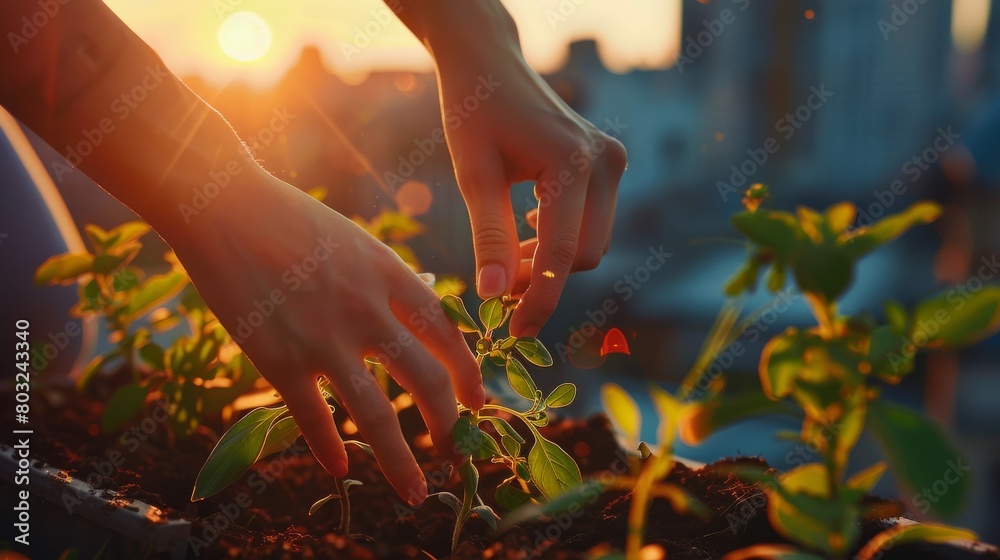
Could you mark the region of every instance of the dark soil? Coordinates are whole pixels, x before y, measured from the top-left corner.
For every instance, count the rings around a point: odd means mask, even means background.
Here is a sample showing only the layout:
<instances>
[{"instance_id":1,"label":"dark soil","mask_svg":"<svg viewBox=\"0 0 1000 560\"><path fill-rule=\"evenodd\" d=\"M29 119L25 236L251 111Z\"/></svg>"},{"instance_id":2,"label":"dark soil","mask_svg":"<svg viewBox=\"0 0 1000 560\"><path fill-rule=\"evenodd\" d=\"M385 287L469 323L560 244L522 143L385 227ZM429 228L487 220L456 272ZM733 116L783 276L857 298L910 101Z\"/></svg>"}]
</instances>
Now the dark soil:
<instances>
[{"instance_id":1,"label":"dark soil","mask_svg":"<svg viewBox=\"0 0 1000 560\"><path fill-rule=\"evenodd\" d=\"M449 557L454 514L443 504L432 498L415 511L398 498L367 454L350 446L350 476L365 484L352 490L352 537L338 536L339 506L332 501L312 516L306 514L312 503L332 491L334 482L299 441L300 453L262 461L253 471L216 496L193 504L188 500L196 476L218 437L210 428L170 446L166 425L157 425L149 435L143 432L141 422L135 436L101 435L96 428L105 399L100 395L83 396L71 390L46 399L37 390L33 395L33 458L65 470L69 475L88 480L127 507L128 499L140 500L163 509L172 518L185 518L195 523L188 549L190 558L502 558L584 558L590 553L623 548L630 494L618 491L601 494L579 516L533 522L496 536L482 520L472 519L467 523L458 553ZM785 542L768 525L765 496L756 488L720 471L735 461L760 462L756 459L728 459L695 471L679 464L669 477L704 502L714 514L708 523L676 513L662 499L654 502L648 515L647 542L661 546L671 560L719 559L727 552L757 543ZM585 476L624 468L626 457L618 448L605 417L596 416L582 420L554 419L542 432L576 457ZM415 407L399 413L433 491L444 490L460 493L457 475L446 481L441 461L431 450ZM480 461L482 499L495 506L490 489L508 475L500 466ZM900 546L882 558L939 558L914 548ZM872 520L863 527L867 538L877 530L879 520ZM10 524L6 524L0 540L11 541ZM890 516L900 513L888 505L882 512ZM107 466L110 458L120 464L109 472Z\"/></svg>"}]
</instances>

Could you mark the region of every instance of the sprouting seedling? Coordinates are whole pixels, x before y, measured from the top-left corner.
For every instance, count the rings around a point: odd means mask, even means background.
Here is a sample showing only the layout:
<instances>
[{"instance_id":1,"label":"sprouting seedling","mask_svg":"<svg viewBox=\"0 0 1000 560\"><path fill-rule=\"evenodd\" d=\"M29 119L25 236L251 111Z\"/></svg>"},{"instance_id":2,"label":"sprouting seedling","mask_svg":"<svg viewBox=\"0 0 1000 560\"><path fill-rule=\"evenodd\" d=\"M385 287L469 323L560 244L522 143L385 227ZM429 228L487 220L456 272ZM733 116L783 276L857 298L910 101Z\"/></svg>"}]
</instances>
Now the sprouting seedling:
<instances>
[{"instance_id":1,"label":"sprouting seedling","mask_svg":"<svg viewBox=\"0 0 1000 560\"><path fill-rule=\"evenodd\" d=\"M496 404L487 404L478 412L459 406L461 416L454 429L454 437L458 451L469 459L458 470L463 483L464 497L460 499L451 493L441 492L434 495L456 512L456 522L451 547L456 550L464 523L473 515L483 519L495 529L498 515L478 497L479 476L473 461L485 460L506 465L512 474L498 485L493 495L498 503L510 511L530 503L552 500L581 484L582 479L578 464L560 447L540 434L539 429L549 423L547 410L568 406L576 397L576 387L571 383L561 384L546 396L537 387L521 360L543 367L551 366L553 362L551 355L541 342L534 338L508 336L499 332L511 316L517 302L506 298L491 298L481 303L478 314L483 328L471 317L460 298L445 295L441 302L445 313L463 332L478 335L474 348L485 377L491 375L494 367L504 369L511 389L526 401L524 411ZM533 442L526 457L521 453L527 441L499 413L518 419L529 431ZM478 427L488 422L500 437L499 444L493 436Z\"/></svg>"},{"instance_id":2,"label":"sprouting seedling","mask_svg":"<svg viewBox=\"0 0 1000 560\"><path fill-rule=\"evenodd\" d=\"M629 448L640 451L640 461L634 461L631 475L616 475L606 484L606 488L615 488L633 492L630 503L625 555L627 560L636 560L640 559L649 501L654 497L665 498L678 513L689 513L706 520L710 513L707 507L679 485L662 482L670 473L674 465L673 446L680 417L684 407L676 398L658 386L650 385L650 394L659 419L655 454L639 437L643 416L633 398L619 385L612 383L602 385L602 404L610 420Z\"/></svg>"},{"instance_id":3,"label":"sprouting seedling","mask_svg":"<svg viewBox=\"0 0 1000 560\"><path fill-rule=\"evenodd\" d=\"M290 448L301 434L301 430L285 404L272 407L260 407L249 412L231 427L220 439L199 472L191 496L191 501L198 501L216 494L239 479L256 463ZM339 501L341 514L339 528L339 533L348 534L350 523L350 510L349 493L352 487L361 486L361 482L356 480L334 478L335 491L314 503L308 513L312 515L327 503L334 500ZM320 389L327 401L332 415L334 408L335 396L324 381L320 381ZM369 444L354 440L345 440L345 444L357 446L370 456L375 457Z\"/></svg>"},{"instance_id":4,"label":"sprouting seedling","mask_svg":"<svg viewBox=\"0 0 1000 560\"><path fill-rule=\"evenodd\" d=\"M986 287L974 292L948 292L919 303L911 314L895 301L885 304L886 324L878 324L868 315L843 316L838 311L837 302L850 285L858 259L916 225L937 219L941 209L935 204L923 201L865 227L852 227L858 210L850 203L835 204L822 213L801 206L793 213L758 209L763 197L747 195L746 211L736 215L732 222L750 240L748 262L731 280L725 291L732 296L753 289L762 268L769 268L767 286L772 293L784 288L787 269L812 310L818 325L807 329L790 328L770 340L762 351L759 372L763 394L731 396L714 393L701 402L689 404L681 418L681 434L688 443L697 443L719 428L753 415L776 412L802 415L802 427L797 439L814 451L818 460L779 474L743 467L738 474L760 485L768 497L768 515L774 530L799 546L754 547L728 555L727 560L757 557L816 559L841 559L854 548L859 538L859 522L870 510L862 501L889 466L880 462L848 478L847 459L865 428L882 443L894 472L910 489L931 486L940 474L939 466L960 458L939 427L908 409L880 400L880 383L896 384L912 371L917 350L960 347L991 335L1000 327L1000 287ZM973 533L941 524L893 528L876 536L864 546L858 558L868 559L886 547L910 541L973 540ZM958 512L969 484L962 478L929 508L945 516Z\"/></svg>"}]
</instances>

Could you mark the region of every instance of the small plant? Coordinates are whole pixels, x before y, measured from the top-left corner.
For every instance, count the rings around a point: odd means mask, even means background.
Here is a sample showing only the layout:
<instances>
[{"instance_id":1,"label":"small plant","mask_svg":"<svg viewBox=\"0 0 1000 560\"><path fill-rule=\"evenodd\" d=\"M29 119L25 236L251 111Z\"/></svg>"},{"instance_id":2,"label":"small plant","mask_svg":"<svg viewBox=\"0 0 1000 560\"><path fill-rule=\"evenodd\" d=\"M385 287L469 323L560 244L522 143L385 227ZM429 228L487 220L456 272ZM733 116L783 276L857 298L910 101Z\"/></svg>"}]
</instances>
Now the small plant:
<instances>
[{"instance_id":1,"label":"small plant","mask_svg":"<svg viewBox=\"0 0 1000 560\"><path fill-rule=\"evenodd\" d=\"M35 280L38 284L78 284L80 301L70 312L83 318L98 317L103 320L113 347L107 352L94 358L77 379L78 388L83 390L98 372L120 360L132 375L132 382L119 387L109 399L101 420L101 430L107 434L119 429L161 395L167 399L172 434L184 437L197 428L203 415L217 414L237 397L250 389L260 376L236 346L190 284L190 279L170 252L164 259L170 264L170 271L149 276L139 267L132 264L143 246L139 239L150 231L149 225L137 221L125 223L109 231L94 225L85 226L85 231L94 253L69 253L48 258L36 271ZM191 335L177 337L167 349L152 340L153 334L173 329L183 321L187 322ZM164 306L180 294L174 311Z\"/></svg>"},{"instance_id":2,"label":"small plant","mask_svg":"<svg viewBox=\"0 0 1000 560\"><path fill-rule=\"evenodd\" d=\"M729 283L725 293L734 296L753 289L762 268L769 268L766 284L771 293L784 289L788 270L818 322L809 329L790 328L767 342L760 359L759 372L763 395L721 395L722 379L711 380L716 389L699 402L687 405L681 419L681 434L688 443L697 443L721 427L753 415L778 412L802 414L802 428L794 437L817 454L818 459L781 474L743 467L737 474L760 485L767 495L769 520L777 532L799 546L760 545L730 554L728 560L750 558L843 559L858 544L860 520L871 510L862 501L889 466L880 462L847 478L847 458L867 427L883 445L895 474L910 488L930 487L940 476L940 466L957 459L959 455L937 426L912 411L879 399L881 383L896 384L912 371L917 350L963 347L992 334L1000 327L1000 289L995 287L947 292L919 303L911 313L895 302L885 304L885 325L864 313L846 317L838 312L837 301L850 285L857 260L916 225L937 219L939 206L924 201L866 227L851 228L857 214L854 204L835 204L822 213L801 206L793 213L758 209L766 193L757 186L744 199L747 210L733 217L733 224L750 240L748 261ZM876 536L861 549L858 559L872 558L883 548L910 541L975 540L973 533L940 524L895 527ZM949 515L959 511L969 480L961 478L929 508L936 514Z\"/></svg>"},{"instance_id":3,"label":"small plant","mask_svg":"<svg viewBox=\"0 0 1000 560\"><path fill-rule=\"evenodd\" d=\"M496 529L499 516L478 497L479 476L473 461L486 460L507 465L512 474L498 486L494 495L500 506L512 510L526 504L552 499L581 483L580 471L575 461L560 447L542 436L538 429L549 422L547 410L571 405L576 393L575 385L568 383L559 385L547 397L539 390L515 352L530 363L541 366L552 365L551 355L537 339L499 335L497 330L507 322L517 302L495 298L483 302L478 312L484 328L478 326L457 296L445 295L441 302L446 315L464 332L477 334L476 350L481 367L492 376L491 367L504 368L512 390L529 402L523 411L496 404L488 404L479 411L472 411L456 404L461 415L453 430L457 450L468 459L457 469L463 484L463 499L447 492L431 494L456 512L456 523L453 535L453 548L457 546L465 521L476 515ZM195 501L211 496L237 480L259 460L290 447L301 432L285 405L254 409L231 427L216 445L197 478L191 499ZM347 534L350 521L349 489L362 482L335 479L336 491L316 502L310 509L310 515L332 499L341 503L340 532ZM518 418L528 429L534 442L526 457L521 453L526 441L499 413ZM387 377L385 370L377 361L370 359L365 361L375 377ZM489 422L499 436L500 441L478 427ZM334 394L322 383L321 389L333 408ZM368 444L351 440L344 443L355 445L372 455Z\"/></svg>"},{"instance_id":4,"label":"small plant","mask_svg":"<svg viewBox=\"0 0 1000 560\"><path fill-rule=\"evenodd\" d=\"M487 404L477 412L459 406L461 417L453 429L457 450L468 459L458 470L463 483L464 496L461 500L451 493L441 492L434 495L456 512L456 522L452 542L453 551L457 547L463 525L473 515L482 518L495 529L498 515L478 497L478 472L473 461L485 460L506 465L512 474L495 489L494 496L498 504L511 511L528 504L552 500L579 486L583 482L578 465L561 447L541 435L539 428L549 424L548 410L568 406L576 397L576 387L571 383L561 384L546 396L539 390L522 362L521 358L537 366L548 367L554 363L550 354L538 339L502 335L498 330L506 324L512 314L517 302L508 298L491 298L481 304L478 312L482 327L472 318L459 298L445 295L441 303L449 318L465 333L475 334L478 338L474 348L485 378L495 375L493 368L503 368L512 390L526 401L524 411L496 404ZM526 441L499 413L518 419L530 432L533 442L526 457L521 453ZM486 422L499 434L500 442L478 427Z\"/></svg>"}]
</instances>

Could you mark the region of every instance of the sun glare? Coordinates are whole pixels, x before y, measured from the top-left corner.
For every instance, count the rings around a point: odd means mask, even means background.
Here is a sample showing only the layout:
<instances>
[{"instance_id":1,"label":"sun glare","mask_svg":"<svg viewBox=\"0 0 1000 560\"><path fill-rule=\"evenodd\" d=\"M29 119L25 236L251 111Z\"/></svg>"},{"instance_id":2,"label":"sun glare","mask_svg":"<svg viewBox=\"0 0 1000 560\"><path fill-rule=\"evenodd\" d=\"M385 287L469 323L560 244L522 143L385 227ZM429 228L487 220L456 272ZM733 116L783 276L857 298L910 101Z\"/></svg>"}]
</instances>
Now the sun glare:
<instances>
[{"instance_id":1,"label":"sun glare","mask_svg":"<svg viewBox=\"0 0 1000 560\"><path fill-rule=\"evenodd\" d=\"M261 58L268 52L271 46L272 38L271 30L265 21L257 13L246 11L241 11L228 16L220 26L217 35L219 46L226 55L236 60L244 62L253 61Z\"/></svg>"}]
</instances>

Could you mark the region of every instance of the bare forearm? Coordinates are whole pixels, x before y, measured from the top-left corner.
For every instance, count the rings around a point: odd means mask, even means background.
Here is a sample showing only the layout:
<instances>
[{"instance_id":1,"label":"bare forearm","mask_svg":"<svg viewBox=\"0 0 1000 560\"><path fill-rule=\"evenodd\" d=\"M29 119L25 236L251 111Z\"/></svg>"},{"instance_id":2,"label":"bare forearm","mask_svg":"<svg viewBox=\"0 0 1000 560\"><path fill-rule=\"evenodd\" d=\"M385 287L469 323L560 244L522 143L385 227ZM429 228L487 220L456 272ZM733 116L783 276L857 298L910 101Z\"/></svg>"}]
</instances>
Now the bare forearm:
<instances>
[{"instance_id":1,"label":"bare forearm","mask_svg":"<svg viewBox=\"0 0 1000 560\"><path fill-rule=\"evenodd\" d=\"M168 71L154 51L125 26L101 1L79 0L67 4L33 37L0 53L0 67L4 76L17 76L0 86L0 103L76 166L163 233L175 230L186 221L182 205L191 204L195 191L222 174L260 171L227 122ZM14 9L0 17L4 33L17 32L21 20L17 11L37 9L37 3L16 1ZM68 170L56 165L52 170L57 180Z\"/></svg>"},{"instance_id":2,"label":"bare forearm","mask_svg":"<svg viewBox=\"0 0 1000 560\"><path fill-rule=\"evenodd\" d=\"M434 59L439 72L443 74L456 73L475 68L480 72L494 63L523 62L516 26L508 13L499 0L384 0L406 26L420 39Z\"/></svg>"}]
</instances>

